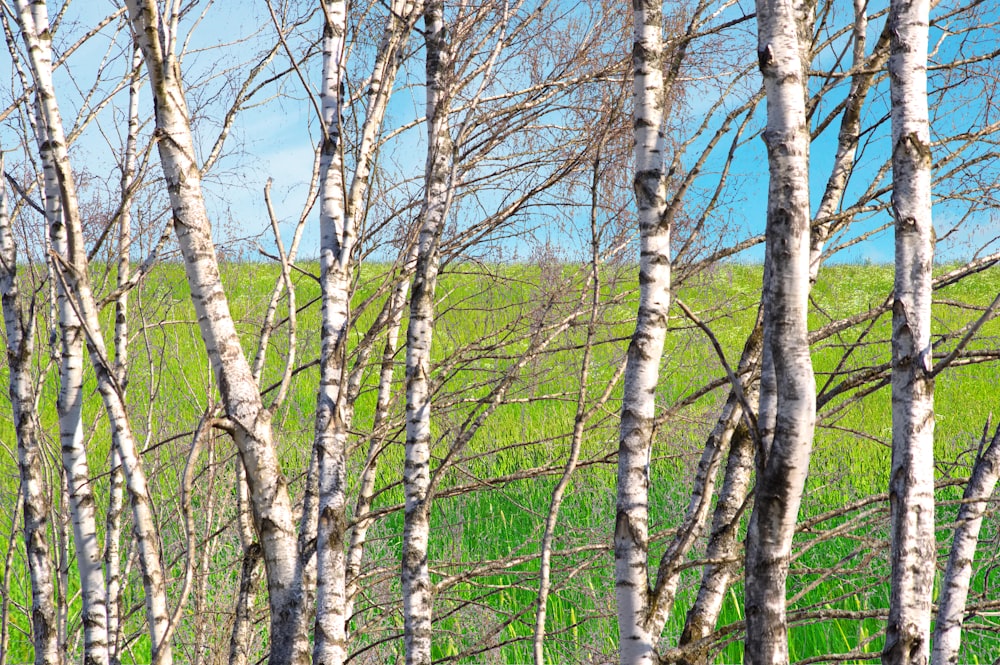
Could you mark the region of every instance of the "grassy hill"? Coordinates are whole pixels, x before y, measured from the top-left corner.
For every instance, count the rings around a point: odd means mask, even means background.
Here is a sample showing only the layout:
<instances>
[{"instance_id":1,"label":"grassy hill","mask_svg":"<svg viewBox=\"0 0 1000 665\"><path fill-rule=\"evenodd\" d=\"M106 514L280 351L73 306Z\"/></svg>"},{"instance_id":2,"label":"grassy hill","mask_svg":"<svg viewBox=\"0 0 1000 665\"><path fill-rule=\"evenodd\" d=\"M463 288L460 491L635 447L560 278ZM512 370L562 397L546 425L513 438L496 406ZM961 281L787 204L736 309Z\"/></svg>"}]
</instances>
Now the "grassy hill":
<instances>
[{"instance_id":1,"label":"grassy hill","mask_svg":"<svg viewBox=\"0 0 1000 665\"><path fill-rule=\"evenodd\" d=\"M580 395L583 348L590 339L592 358L583 404L596 404L620 367L634 320L633 268L608 266L599 274L597 305L591 302L592 277L586 265L454 265L441 277L434 345L434 465L443 466L432 516L431 568L437 585L435 658L512 663L530 662L539 544L553 488L567 458ZM891 427L888 376L890 314L866 318L862 314L883 304L892 287L892 267L840 265L824 269L814 289L810 329L818 334L848 316L860 320L813 343L820 421L802 518L814 522L799 535L790 579L792 660L834 652L879 652L880 617L887 604L887 481ZM133 315L128 399L150 477L176 600L186 560L177 488L196 424L217 397L180 266L163 264L130 296ZM616 635L611 537L614 516L619 385L612 384L608 401L586 421L580 459L557 526L547 648L553 663L614 658ZM390 423L376 431L371 428L384 338L376 336L368 364L360 370L350 474L353 496L371 444L379 451L373 525L353 624L358 662L388 662L399 653L398 564L402 528L403 352L396 353ZM657 431L652 468L651 526L656 554L682 516L698 456L727 393L726 373L708 336L674 308L657 398L664 419ZM185 660L200 640L226 646L242 551L235 531L235 447L221 434L200 460L194 503L199 519L197 562L203 605L190 601L175 653ZM300 496L310 454L318 370L319 314L315 264L294 275L297 302L296 363L287 398L274 412L282 463L295 496ZM996 364L962 361L938 376L936 388L938 474L942 483L966 475L985 421L996 408ZM753 323L760 296L761 267L726 265L688 279L675 293L709 325L733 367ZM225 264L224 280L247 354L253 357L278 270L261 264ZM942 356L995 295L998 274L995 268L936 291L935 324ZM10 622L8 662L30 659L27 578L21 544L5 564ZM348 362L354 361L387 296L388 265L365 267L358 276ZM99 511L107 508L108 431L92 376L87 377L85 419ZM45 355L47 332L39 332L39 370L48 369L39 411L50 449L50 487L59 496L56 402L58 377ZM17 543L15 446L9 406L0 413L6 512L0 531ZM289 348L287 303L280 302L262 379L265 388L280 382ZM741 586L731 589L720 626L734 625L719 637L719 663L740 662ZM674 645L701 573L694 564L684 574L675 612L663 640ZM987 616L965 647L971 663L979 653L1000 649ZM962 490L948 485L939 491L942 548ZM987 323L967 349L986 357L998 348L998 323ZM149 656L137 611L129 618L131 660L144 663ZM71 618L80 612L71 574L63 591ZM974 585L981 595L990 589L987 551ZM126 606L139 607L142 587L133 569ZM470 433L505 381L507 388L493 411ZM985 539L997 535L995 520L984 528Z\"/></svg>"}]
</instances>

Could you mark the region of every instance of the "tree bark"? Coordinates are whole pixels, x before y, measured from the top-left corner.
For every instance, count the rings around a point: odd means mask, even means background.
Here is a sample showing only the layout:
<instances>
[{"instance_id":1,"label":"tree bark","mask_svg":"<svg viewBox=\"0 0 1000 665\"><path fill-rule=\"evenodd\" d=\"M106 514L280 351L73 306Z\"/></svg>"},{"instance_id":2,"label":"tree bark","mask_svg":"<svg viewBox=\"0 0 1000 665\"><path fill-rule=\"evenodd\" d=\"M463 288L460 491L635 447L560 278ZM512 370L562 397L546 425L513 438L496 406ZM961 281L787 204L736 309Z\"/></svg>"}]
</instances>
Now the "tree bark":
<instances>
[{"instance_id":1,"label":"tree bark","mask_svg":"<svg viewBox=\"0 0 1000 665\"><path fill-rule=\"evenodd\" d=\"M201 188L201 175L195 160L195 152L179 68L171 44L160 43L165 31L157 4L146 0L127 0L128 14L146 63L155 105L157 146L174 216L174 229L184 261L190 292L200 329L227 415L235 426L234 437L244 463L251 492L255 526L259 534L267 573L271 618L271 665L299 665L309 661L308 637L301 629L300 615L302 611L300 570L292 507L275 449L270 412L264 407L249 364L243 352L220 278L219 268Z\"/></svg>"},{"instance_id":2,"label":"tree bark","mask_svg":"<svg viewBox=\"0 0 1000 665\"><path fill-rule=\"evenodd\" d=\"M129 111L128 130L121 182L122 199L119 228L117 287L119 294L115 301L115 323L114 334L115 362L114 372L123 397L127 389L129 364L128 351L128 310L129 284L131 277L131 189L134 183L137 156L136 149L139 127L138 107L139 103L141 53L136 49L131 63L132 75L129 87ZM113 447L110 453L110 493L106 519L104 560L106 573L109 652L109 658L112 665L119 663L122 634L121 625L121 563L120 545L125 481L119 452Z\"/></svg>"},{"instance_id":3,"label":"tree bark","mask_svg":"<svg viewBox=\"0 0 1000 665\"><path fill-rule=\"evenodd\" d=\"M882 660L884 665L926 665L930 646L930 619L935 567L927 563L936 560L933 449L934 423L931 330L932 277L934 236L931 214L931 157L927 98L928 0L893 0L890 5L891 54L889 60L891 108L893 189L892 206L895 219L895 272L892 326L892 457L890 477L891 548L890 609Z\"/></svg>"},{"instance_id":4,"label":"tree bark","mask_svg":"<svg viewBox=\"0 0 1000 665\"><path fill-rule=\"evenodd\" d=\"M767 102L767 125L763 137L768 150L769 178L764 289L763 351L758 448L756 452L757 478L755 500L747 538L745 599L747 631L745 655L751 665L785 665L788 661L786 602L786 583L792 539L808 469L815 423L815 387L808 340L808 319L810 215L808 167L810 137L805 108L807 62L803 61L812 34L809 3L789 4L772 0L757 0L758 61L764 79Z\"/></svg>"},{"instance_id":5,"label":"tree bark","mask_svg":"<svg viewBox=\"0 0 1000 665\"><path fill-rule=\"evenodd\" d=\"M867 5L860 0L856 0L851 87L843 111L834 162L813 223L810 241L810 281L814 283L823 261L826 241L847 222L837 219L836 213L843 200L843 196L853 168L861 126L862 109L874 78L888 59L888 29L883 30L870 56L866 58ZM736 397L731 393L726 409L713 435L733 438L724 484L720 494L706 556L711 561L731 559L738 554L735 541L736 527L731 521L745 505L753 463L752 433L746 430L736 434L732 431L740 421L739 414L735 418L725 415ZM726 590L739 564L728 562L706 565L696 601L689 612L679 646L691 645L710 634L715 627ZM679 661L685 665L706 663L707 654L695 650ZM760 327L756 331L758 355L752 365L759 372ZM719 429L728 419L728 428ZM756 404L756 397L749 400Z\"/></svg>"},{"instance_id":6,"label":"tree bark","mask_svg":"<svg viewBox=\"0 0 1000 665\"><path fill-rule=\"evenodd\" d=\"M406 359L406 437L403 476L405 503L401 579L403 596L405 660L407 665L431 665L432 586L428 566L428 551L430 520L430 472L431 416L430 365L435 313L434 303L440 259L440 238L449 207L452 188L452 143L449 124L452 57L444 20L444 0L430 0L424 4L426 63L426 109L428 144L425 171L425 193L421 212L415 271L411 288Z\"/></svg>"},{"instance_id":7,"label":"tree bark","mask_svg":"<svg viewBox=\"0 0 1000 665\"><path fill-rule=\"evenodd\" d=\"M248 488L241 460L236 459L237 522L239 538L243 552L239 588L235 607L233 628L231 632L228 665L248 665L251 661L251 648L254 601L260 579L260 564L263 554L253 528Z\"/></svg>"},{"instance_id":8,"label":"tree bark","mask_svg":"<svg viewBox=\"0 0 1000 665\"><path fill-rule=\"evenodd\" d=\"M346 627L352 597L347 587L351 576L344 548L347 529L346 455L350 424L353 418L353 400L347 391L346 352L347 335L351 326L350 302L358 229L363 218L368 185L378 136L401 59L401 52L411 29L414 3L401 0L392 3L369 86L365 121L362 128L358 160L349 191L345 191L340 97L345 75L345 42L347 34L347 2L325 0L323 6L325 20L323 40L323 79L321 93L324 132L320 163L322 331L321 373L317 407L315 447L319 468L319 516L317 544L317 613L313 661L327 665L342 663L346 657ZM360 566L360 545L352 544L351 550Z\"/></svg>"},{"instance_id":9,"label":"tree bark","mask_svg":"<svg viewBox=\"0 0 1000 665\"><path fill-rule=\"evenodd\" d=\"M932 665L958 665L962 628L979 535L988 502L993 493L1000 475L1000 426L996 430L988 447L984 452L981 447L986 443L990 422L984 430L980 450L964 493L963 501L958 513L951 551L939 593L931 659Z\"/></svg>"},{"instance_id":10,"label":"tree bark","mask_svg":"<svg viewBox=\"0 0 1000 665\"><path fill-rule=\"evenodd\" d=\"M666 144L662 129L664 98L663 67L663 20L661 4L652 0L633 2L634 41L632 55L633 74L634 182L640 236L639 303L635 328L627 353L619 439L616 514L614 540L617 613L620 638L620 661L622 665L654 664L656 637L646 627L650 591L647 572L649 466L652 453L656 389L665 338L670 297L670 227L666 217L666 195L664 165Z\"/></svg>"},{"instance_id":11,"label":"tree bark","mask_svg":"<svg viewBox=\"0 0 1000 665\"><path fill-rule=\"evenodd\" d=\"M713 631L721 611L725 594L733 577L739 570L738 526L747 502L754 462L754 436L735 391L731 391L721 417L717 422L706 448L713 447L729 451L723 482L716 505L705 558L716 563L710 563L705 566L696 599L687 615L679 644L682 648L696 643ZM762 341L762 321L759 319L745 345L739 365L739 375L750 374L743 381L743 391L747 403L751 408L758 407L759 397L757 387ZM685 665L706 664L707 654L696 649L679 662Z\"/></svg>"},{"instance_id":12,"label":"tree bark","mask_svg":"<svg viewBox=\"0 0 1000 665\"><path fill-rule=\"evenodd\" d=\"M351 414L343 392L347 333L350 323L351 256L356 239L356 229L346 216L341 133L341 91L344 85L345 67L344 58L347 34L347 4L345 0L324 0L323 67L321 94L323 132L320 169L320 193L322 322L319 390L316 415L315 446L319 468L319 515L317 543L317 598L315 640L313 662L317 665L340 665L346 658L346 604L344 539L347 527L346 506L346 447Z\"/></svg>"},{"instance_id":13,"label":"tree bark","mask_svg":"<svg viewBox=\"0 0 1000 665\"><path fill-rule=\"evenodd\" d=\"M169 622L166 601L166 590L160 551L159 537L152 513L148 488L128 419L123 396L111 367L101 331L97 307L89 284L88 266L75 183L69 162L65 137L52 83L50 34L45 2L34 2L29 10L21 1L18 8L22 29L31 57L39 109L39 147L46 170L46 200L58 200L60 207L59 214L50 216L50 233L55 251L53 272L66 299L65 309L72 312L75 324L87 342L98 385L112 429L112 444L121 457L132 505L134 529L143 573L148 628L155 660L162 665L172 663L170 644L166 638ZM85 663L109 661L106 597L100 554L87 564L95 584L101 585L91 591L96 603L92 612L84 618L85 636L89 627L92 631L92 640L86 646ZM89 539L94 550L99 551L95 532ZM93 519L93 498L88 511ZM78 562L82 577L84 563ZM61 243L66 250L58 251Z\"/></svg>"},{"instance_id":14,"label":"tree bark","mask_svg":"<svg viewBox=\"0 0 1000 665\"><path fill-rule=\"evenodd\" d=\"M56 287L61 338L60 389L57 405L63 466L67 478L77 564L80 582L84 636L84 658L87 665L105 665L109 662L107 622L106 591L96 524L96 505L92 493L89 466L83 439L82 414L83 392L83 336L81 322L64 284L58 283ZM21 35L28 53L28 62L35 88L35 132L44 172L44 197L51 249L58 257L69 258L71 250L65 224L75 211L68 209L63 194L64 183L58 171L58 162L66 159L66 146L52 81L52 63L51 36L46 3L18 0L15 4Z\"/></svg>"},{"instance_id":15,"label":"tree bark","mask_svg":"<svg viewBox=\"0 0 1000 665\"><path fill-rule=\"evenodd\" d=\"M33 341L35 316L34 306L29 307L26 319L19 293L17 277L17 253L7 209L6 187L0 189L0 294L6 331L9 388L18 453L24 524L24 538L32 592L32 636L35 665L56 665L60 663L53 568L47 538L50 505L44 475L44 455L38 433L37 395L30 371L34 345ZM3 170L3 159L0 155L0 174Z\"/></svg>"},{"instance_id":16,"label":"tree bark","mask_svg":"<svg viewBox=\"0 0 1000 665\"><path fill-rule=\"evenodd\" d=\"M402 275L389 296L386 341L382 354L372 431L372 437L359 483L345 573L347 606L345 614L350 619L359 589L359 580L367 535L374 519L370 518L377 478L378 460L387 438L384 432L390 413L394 372L404 309L407 303L406 297L409 290L409 280ZM410 270L416 254L416 244L409 243L411 248L407 253L407 258L404 264L404 275Z\"/></svg>"}]
</instances>

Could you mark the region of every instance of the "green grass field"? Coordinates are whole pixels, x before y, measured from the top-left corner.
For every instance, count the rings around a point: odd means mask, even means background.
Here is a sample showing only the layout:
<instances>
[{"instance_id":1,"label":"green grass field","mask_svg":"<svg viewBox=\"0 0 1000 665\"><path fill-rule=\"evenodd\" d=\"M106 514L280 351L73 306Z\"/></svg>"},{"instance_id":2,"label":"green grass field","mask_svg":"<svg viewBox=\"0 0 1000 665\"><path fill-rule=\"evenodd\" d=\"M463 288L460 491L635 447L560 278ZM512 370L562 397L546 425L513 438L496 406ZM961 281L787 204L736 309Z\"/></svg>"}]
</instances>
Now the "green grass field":
<instances>
[{"instance_id":1,"label":"green grass field","mask_svg":"<svg viewBox=\"0 0 1000 665\"><path fill-rule=\"evenodd\" d=\"M441 278L435 337L434 465L448 459L432 514L431 568L436 583L445 585L435 599L435 658L450 662L530 663L540 542L551 495L568 452L580 383L580 358L590 315L582 289L585 267L455 266ZM887 606L887 501L875 501L838 515L841 506L886 491L891 428L889 390L886 386L858 401L847 402L854 389L823 404L802 518L829 516L799 536L789 582L793 625L789 641L793 661L834 653L867 652L848 662L873 662L881 646L879 612ZM128 390L134 428L145 444L145 455L175 594L186 562L177 491L193 428L216 393L180 267L165 264L133 296L132 371ZM548 614L547 656L553 663L614 661L616 638L612 552L619 385L587 424L579 466L560 511ZM402 528L401 487L403 378L401 352L397 361L393 426L380 459L375 509L384 513L372 529L352 641L358 663L394 662L401 650L397 571ZM202 630L211 644L227 646L240 554L234 523L234 447L221 436L202 461L196 493L206 606L188 606L188 619L178 634L174 657L189 661ZM665 420L657 432L652 469L651 521L653 569L670 530L680 522L700 449L726 395L724 386L700 396ZM985 419L997 408L996 365L979 363L950 368L938 377L936 387L938 475L942 482L967 475ZM729 264L690 279L676 293L710 325L734 367L759 301L761 268ZM594 350L586 400L597 400L623 357L635 314L630 268L602 272L600 305L592 323ZM657 399L664 411L726 374L708 339L675 309ZM820 394L889 360L889 314L816 342L813 355ZM815 286L811 330L882 304L892 285L892 267L843 265L826 268ZM274 414L283 466L297 495L308 463L318 369L307 366L295 374L287 401ZM261 265L226 264L225 283L250 356L278 270ZM990 608L997 523L986 523L971 602L983 604L965 641L964 662L991 662L1000 652ZM995 295L998 273L994 268L936 292L935 334L961 330ZM30 600L22 547L7 560L8 663L30 661L26 608ZM450 449L499 381L558 323L579 310L571 325L521 368L502 402L459 452ZM91 375L85 412L98 509L107 503L107 427ZM297 273L298 363L305 366L319 354L318 286ZM371 434L380 341L374 368L364 371L353 425L357 444L351 458L351 479L356 485ZM0 416L6 510L0 536L20 539L12 518L16 492L16 452L8 405ZM358 277L356 347L386 296L377 292L387 267L366 267ZM145 663L150 652L141 632L141 585L134 569L125 604L131 608L127 662ZM697 588L701 568L693 566L684 573L675 611L662 642L674 646ZM51 487L58 490L55 401L58 374L49 372L40 411L52 450ZM267 387L280 379L288 346L285 326L274 333L262 384ZM962 487L948 486L939 490L942 557ZM721 638L717 663L743 662L738 628ZM737 583L728 595L719 627L742 620L742 587ZM79 633L78 602L70 573L66 593L71 636ZM969 349L999 349L997 323L989 323ZM500 562L490 570L464 575L487 562Z\"/></svg>"}]
</instances>

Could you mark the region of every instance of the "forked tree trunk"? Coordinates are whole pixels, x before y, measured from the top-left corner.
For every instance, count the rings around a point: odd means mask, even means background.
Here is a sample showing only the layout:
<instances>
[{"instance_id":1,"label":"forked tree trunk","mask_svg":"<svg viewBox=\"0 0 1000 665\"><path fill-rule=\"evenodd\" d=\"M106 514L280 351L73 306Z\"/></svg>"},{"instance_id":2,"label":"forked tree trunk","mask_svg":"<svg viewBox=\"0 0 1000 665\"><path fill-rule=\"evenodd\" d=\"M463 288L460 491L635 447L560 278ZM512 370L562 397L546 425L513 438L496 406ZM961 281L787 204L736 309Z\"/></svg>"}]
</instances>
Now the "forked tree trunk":
<instances>
[{"instance_id":1,"label":"forked tree trunk","mask_svg":"<svg viewBox=\"0 0 1000 665\"><path fill-rule=\"evenodd\" d=\"M292 507L275 449L270 413L263 405L258 388L242 349L220 278L219 267L203 196L179 66L173 53L173 44L163 44L164 26L157 4L148 0L128 0L128 13L148 70L156 113L157 145L174 216L174 229L184 260L191 295L206 350L213 368L227 415L234 425L234 436L247 473L256 528L259 534L267 573L271 617L270 628L270 663L298 665L309 661L308 637L300 628L301 596L300 569Z\"/></svg>"},{"instance_id":2,"label":"forked tree trunk","mask_svg":"<svg viewBox=\"0 0 1000 665\"><path fill-rule=\"evenodd\" d=\"M895 273L892 330L892 457L889 489L891 521L891 583L889 615L882 661L886 665L925 665L928 660L930 641L930 618L935 566L927 564L936 560L933 448L934 423L931 330L932 277L934 237L931 215L931 158L927 94L927 64L929 0L891 0L890 7L891 54L889 60L892 129L893 209L895 220Z\"/></svg>"},{"instance_id":3,"label":"forked tree trunk","mask_svg":"<svg viewBox=\"0 0 1000 665\"><path fill-rule=\"evenodd\" d=\"M412 281L406 356L406 437L403 479L405 502L401 580L403 596L405 657L407 665L431 665L432 587L428 568L431 417L430 362L435 312L434 303L440 259L440 238L450 204L452 181L452 144L449 121L452 56L444 21L444 0L429 0L424 7L426 58L426 109L428 144L425 172L425 193L421 214L415 273Z\"/></svg>"},{"instance_id":4,"label":"forked tree trunk","mask_svg":"<svg viewBox=\"0 0 1000 665\"><path fill-rule=\"evenodd\" d=\"M634 182L640 237L639 283L640 298L635 329L627 352L619 440L616 513L614 540L616 600L622 665L644 665L656 662L655 644L658 639L646 626L650 591L647 572L649 466L652 452L653 422L660 363L665 339L670 298L670 228L665 218L666 200L664 165L665 140L662 132L664 96L663 71L662 4L653 0L637 0L633 5L634 39L632 57L633 70Z\"/></svg>"},{"instance_id":5,"label":"forked tree trunk","mask_svg":"<svg viewBox=\"0 0 1000 665\"><path fill-rule=\"evenodd\" d=\"M747 633L745 655L751 665L785 665L788 661L786 602L786 582L794 530L807 474L815 421L815 387L808 340L807 319L808 315L810 218L808 166L810 134L805 111L806 74L808 67L802 56L809 51L804 39L811 35L809 3L792 4L774 0L757 0L758 58L767 96L767 126L763 135L768 150L769 178L764 289L763 354L759 425L761 429L756 457L757 480L754 507L747 536L745 605Z\"/></svg>"},{"instance_id":6,"label":"forked tree trunk","mask_svg":"<svg viewBox=\"0 0 1000 665\"><path fill-rule=\"evenodd\" d=\"M35 665L60 665L53 567L48 544L49 501L44 472L44 455L38 434L37 397L31 371L34 343L35 313L33 303L25 313L19 294L17 278L17 253L7 209L6 188L0 190L0 295L6 332L9 388L17 446L21 487L23 500L24 537L32 593L32 637ZM3 173L3 159L0 155L0 173Z\"/></svg>"}]
</instances>

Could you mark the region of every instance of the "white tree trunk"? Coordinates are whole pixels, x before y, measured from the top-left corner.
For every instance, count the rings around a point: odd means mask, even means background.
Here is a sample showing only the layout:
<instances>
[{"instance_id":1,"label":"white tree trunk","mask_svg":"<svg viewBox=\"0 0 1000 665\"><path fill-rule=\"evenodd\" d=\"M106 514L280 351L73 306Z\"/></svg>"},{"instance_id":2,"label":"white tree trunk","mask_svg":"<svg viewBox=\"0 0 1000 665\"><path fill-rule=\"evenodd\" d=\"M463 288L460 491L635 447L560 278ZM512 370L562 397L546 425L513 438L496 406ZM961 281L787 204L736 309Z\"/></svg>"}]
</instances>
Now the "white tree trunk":
<instances>
[{"instance_id":1,"label":"white tree trunk","mask_svg":"<svg viewBox=\"0 0 1000 665\"><path fill-rule=\"evenodd\" d=\"M439 265L440 237L450 204L452 180L452 144L449 125L451 72L452 60L444 20L444 0L431 0L424 5L426 60L426 109L428 144L425 172L425 192L421 215L415 271L411 288L410 315L407 331L406 378L406 438L403 477L405 504L401 579L403 595L405 657L407 665L431 665L432 586L428 567L431 418L430 367L434 317L434 303Z\"/></svg>"},{"instance_id":2,"label":"white tree trunk","mask_svg":"<svg viewBox=\"0 0 1000 665\"><path fill-rule=\"evenodd\" d=\"M705 566L695 603L688 613L679 645L690 649L682 659L678 661L680 665L709 665L707 651L696 646L699 641L712 633L715 629L729 585L740 569L739 525L751 483L754 458L753 437L745 426L740 425L729 431L730 449L724 478L713 519L712 530L704 557L712 562ZM742 411L738 404L735 409Z\"/></svg>"},{"instance_id":3,"label":"white tree trunk","mask_svg":"<svg viewBox=\"0 0 1000 665\"><path fill-rule=\"evenodd\" d=\"M119 452L112 446L109 456L110 460L109 485L109 501L106 517L104 560L106 579L107 608L108 622L109 658L111 665L115 665L120 662L120 652L122 636L121 613L122 586L121 563L121 539L122 519L125 502L125 480Z\"/></svg>"},{"instance_id":4,"label":"white tree trunk","mask_svg":"<svg viewBox=\"0 0 1000 665\"><path fill-rule=\"evenodd\" d=\"M377 144L396 75L403 61L403 51L408 43L409 35L420 13L421 3L413 0L391 0L382 38L369 82L365 121L362 127L358 150L359 159L355 169L347 196L346 214L355 229L360 225L366 211L365 201L370 183L370 174L378 148Z\"/></svg>"},{"instance_id":5,"label":"white tree trunk","mask_svg":"<svg viewBox=\"0 0 1000 665\"><path fill-rule=\"evenodd\" d=\"M980 452L963 496L963 502L959 510L951 551L939 594L931 658L932 665L958 665L962 628L975 555L984 514L1000 475L1000 426L995 432L988 448L984 452L982 448L988 435L988 422L980 446Z\"/></svg>"},{"instance_id":6,"label":"white tree trunk","mask_svg":"<svg viewBox=\"0 0 1000 665\"><path fill-rule=\"evenodd\" d=\"M738 528L750 487L754 461L753 433L747 424L742 405L735 391L731 391L723 412L710 436L716 440L710 444L729 451L722 485L720 489L705 555L706 559L717 563L708 563L704 569L696 600L688 613L679 643L680 647L692 647L680 662L684 665L706 664L708 655L705 651L692 646L715 629L730 582L739 569L736 559L739 553ZM750 408L758 407L759 397L757 376L753 376L759 369L762 346L762 322L759 318L744 347L738 369L738 375L750 374L741 381L746 402Z\"/></svg>"},{"instance_id":7,"label":"white tree trunk","mask_svg":"<svg viewBox=\"0 0 1000 665\"><path fill-rule=\"evenodd\" d=\"M77 300L83 311L87 329L87 340L98 382L98 389L102 396L112 429L112 442L119 454L131 503L134 535L142 569L148 627L155 663L166 665L172 664L172 650L168 639L169 615L166 597L166 584L160 548L159 534L152 508L148 485L128 418L126 407L109 363L92 294L83 278L72 283L78 292Z\"/></svg>"},{"instance_id":8,"label":"white tree trunk","mask_svg":"<svg viewBox=\"0 0 1000 665\"><path fill-rule=\"evenodd\" d=\"M622 665L644 665L656 662L655 647L658 636L652 635L646 626L649 599L648 562L648 492L656 393L670 301L670 227L665 219L666 199L664 164L665 142L662 130L664 104L662 18L661 3L650 0L633 2L634 39L632 60L633 68L634 183L640 235L639 285L640 297L635 330L628 348L623 392L618 459L616 523L614 535L616 600Z\"/></svg>"},{"instance_id":9,"label":"white tree trunk","mask_svg":"<svg viewBox=\"0 0 1000 665\"><path fill-rule=\"evenodd\" d=\"M751 665L785 665L788 661L786 602L786 583L792 539L806 479L815 423L815 386L808 341L807 318L808 313L810 218L808 166L810 137L805 108L807 62L802 61L812 32L808 3L794 4L771 0L757 0L758 61L764 79L767 102L767 125L764 134L769 164L769 184L764 291L763 354L755 503L747 538L745 599L747 630L745 656Z\"/></svg>"},{"instance_id":10,"label":"white tree trunk","mask_svg":"<svg viewBox=\"0 0 1000 665\"><path fill-rule=\"evenodd\" d=\"M72 312L80 334L85 333L100 392L111 424L113 445L121 457L132 502L134 529L143 572L148 628L156 662L166 665L172 662L170 644L164 639L169 621L166 603L166 589L160 553L159 537L152 513L145 477L129 424L121 390L109 362L101 331L97 308L89 283L87 261L74 179L69 162L62 124L52 85L50 44L38 35L49 37L48 20L44 2L36 2L29 8L19 4L19 17L31 57L38 99L41 141L39 145L46 171L46 200L57 200L61 206L60 213L50 218L52 244L57 250L55 273L64 293L72 297L65 299L65 309ZM85 660L89 663L109 662L106 592L99 554L86 563L94 585L101 584L91 592L97 602L92 613L84 618L85 637L90 630L94 639L87 640ZM99 552L95 532L87 541L94 551ZM88 513L93 521L93 502L91 498ZM58 252L59 245L65 243L65 252ZM81 477L70 476L70 485ZM83 577L84 563L78 562Z\"/></svg>"},{"instance_id":11,"label":"white tree trunk","mask_svg":"<svg viewBox=\"0 0 1000 665\"><path fill-rule=\"evenodd\" d=\"M221 282L218 264L205 205L179 69L170 44L160 44L165 31L156 3L146 0L128 0L127 5L131 23L145 59L156 109L158 149L174 216L174 229L184 260L191 295L203 339L218 384L227 415L235 426L234 437L244 463L251 492L255 525L259 533L267 574L271 613L270 662L274 665L297 665L309 661L308 637L301 629L299 617L302 610L299 558L297 554L296 531L290 499L274 446L270 412L264 408L251 368L243 352Z\"/></svg>"},{"instance_id":12,"label":"white tree trunk","mask_svg":"<svg viewBox=\"0 0 1000 665\"><path fill-rule=\"evenodd\" d=\"M346 216L341 134L341 91L344 85L347 20L347 0L324 0L323 69L321 92L323 131L320 168L320 198L322 321L319 392L317 401L315 443L319 469L319 515L317 545L316 629L313 662L317 665L340 665L346 658L346 606L344 537L347 529L346 506L346 450L350 415L343 388L350 299L351 257L357 232Z\"/></svg>"},{"instance_id":13,"label":"white tree trunk","mask_svg":"<svg viewBox=\"0 0 1000 665\"><path fill-rule=\"evenodd\" d=\"M47 538L50 505L45 481L43 453L37 431L37 398L30 370L34 344L34 307L30 307L26 321L17 284L17 252L7 211L6 188L0 190L0 294L6 331L9 388L17 446L23 502L24 536L32 592L32 636L35 665L56 665L60 663L53 568ZM3 159L0 155L0 173L3 173Z\"/></svg>"},{"instance_id":14,"label":"white tree trunk","mask_svg":"<svg viewBox=\"0 0 1000 665\"><path fill-rule=\"evenodd\" d=\"M891 584L889 616L882 662L886 665L921 665L928 662L931 606L935 568L927 563L935 560L933 439L934 423L931 332L932 277L934 237L931 215L931 158L927 94L927 65L929 0L892 0L890 7L891 54L889 61L892 130L893 212L895 219L895 269L892 347L892 458L889 489L891 518Z\"/></svg>"},{"instance_id":15,"label":"white tree trunk","mask_svg":"<svg viewBox=\"0 0 1000 665\"><path fill-rule=\"evenodd\" d=\"M347 586L350 577L344 545L347 529L346 506L346 451L354 403L347 394L346 353L347 334L351 325L350 308L354 252L378 136L401 59L400 54L412 27L413 3L401 0L392 3L368 90L368 102L360 139L359 156L349 192L345 192L340 93L344 86L347 25L347 2L324 0L325 22L323 40L323 75L321 93L324 132L320 163L322 332L320 385L317 404L315 447L319 468L319 517L317 543L317 609L313 662L331 665L343 662L346 657L346 627L350 602ZM360 560L360 547L352 543L351 552Z\"/></svg>"},{"instance_id":16,"label":"white tree trunk","mask_svg":"<svg viewBox=\"0 0 1000 665\"><path fill-rule=\"evenodd\" d=\"M136 48L131 65L133 72L129 87L129 111L128 130L121 182L121 211L119 221L117 289L119 294L115 302L114 346L115 350L115 375L123 397L127 388L129 364L128 351L128 313L129 282L131 278L131 189L133 185L137 158L136 149L139 127L139 103L141 54ZM109 504L107 509L104 552L107 590L109 657L112 664L120 662L121 630L121 562L120 543L125 484L120 454L112 447L110 458Z\"/></svg>"},{"instance_id":17,"label":"white tree trunk","mask_svg":"<svg viewBox=\"0 0 1000 665\"><path fill-rule=\"evenodd\" d=\"M63 464L68 481L69 498L81 591L85 659L96 665L109 663L107 621L106 592L96 525L96 507L91 488L91 481L82 428L83 339L80 321L64 284L57 284L59 318L61 331L60 390L57 404ZM64 183L58 171L58 162L66 159L66 145L52 81L52 49L46 3L16 0L17 19L28 54L29 67L35 84L36 137L43 164L46 214L52 251L68 260L73 249L68 243L66 223L75 210L68 210L63 194Z\"/></svg>"},{"instance_id":18,"label":"white tree trunk","mask_svg":"<svg viewBox=\"0 0 1000 665\"><path fill-rule=\"evenodd\" d=\"M867 5L860 0L856 0L851 88L841 121L837 150L831 172L814 220L810 243L810 280L815 283L822 261L825 242L843 223L834 219L852 171L858 143L862 110L873 80L888 58L888 31L883 32L870 57L866 57ZM753 465L751 432L744 430L738 434L724 428L719 435L734 436L725 478L718 502L710 540L705 555L710 561L732 559L737 555L734 519L744 504ZM696 602L688 614L680 646L691 645L714 630L730 580L739 567L735 562L706 564ZM706 662L707 654L696 649L679 662L687 665ZM736 418L728 417L730 429L740 421L738 413ZM736 402L731 394L727 409ZM756 368L760 362L759 356L753 364ZM756 404L755 391L750 402ZM760 340L755 343L759 352ZM728 419L724 415L719 424Z\"/></svg>"}]
</instances>

